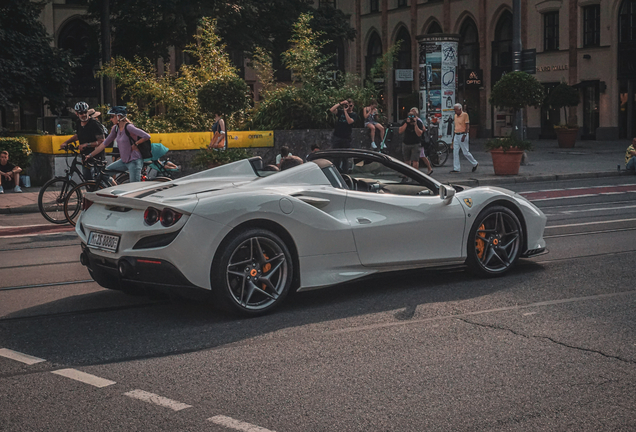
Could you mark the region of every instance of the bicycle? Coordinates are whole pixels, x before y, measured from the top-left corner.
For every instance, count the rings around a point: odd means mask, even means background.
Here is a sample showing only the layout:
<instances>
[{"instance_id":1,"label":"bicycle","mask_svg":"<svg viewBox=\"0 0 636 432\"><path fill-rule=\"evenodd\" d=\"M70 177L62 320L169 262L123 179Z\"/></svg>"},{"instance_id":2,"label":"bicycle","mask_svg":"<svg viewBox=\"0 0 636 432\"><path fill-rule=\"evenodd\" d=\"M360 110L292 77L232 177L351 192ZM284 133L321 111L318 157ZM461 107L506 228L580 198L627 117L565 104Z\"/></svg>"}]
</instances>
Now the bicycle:
<instances>
[{"instance_id":1,"label":"bicycle","mask_svg":"<svg viewBox=\"0 0 636 432\"><path fill-rule=\"evenodd\" d=\"M447 161L450 151L450 146L444 141L439 139L439 123L432 123L432 115L427 118L427 131L429 135L430 143L426 152L432 165L435 167L443 166Z\"/></svg>"},{"instance_id":2,"label":"bicycle","mask_svg":"<svg viewBox=\"0 0 636 432\"><path fill-rule=\"evenodd\" d=\"M112 176L112 171L106 171L105 168L108 163L102 160L93 160L89 161L84 161L86 165L98 170L94 180L88 180L74 186L68 193L65 199L63 207L64 214L66 219L72 226L76 226L76 221L84 205L84 197L87 192L93 192L105 188L118 185L117 181Z\"/></svg>"},{"instance_id":3,"label":"bicycle","mask_svg":"<svg viewBox=\"0 0 636 432\"><path fill-rule=\"evenodd\" d=\"M56 224L64 224L68 220L64 217L63 208L68 192L78 184L73 179L74 173L78 176L81 182L85 181L82 170L78 168L78 165L83 165L79 152L74 144L68 144L65 150L67 157L66 161L67 165L64 176L58 176L51 179L44 184L40 190L38 197L38 207L42 215L50 222ZM70 151L75 156L70 165L68 161L68 155Z\"/></svg>"},{"instance_id":4,"label":"bicycle","mask_svg":"<svg viewBox=\"0 0 636 432\"><path fill-rule=\"evenodd\" d=\"M162 182L174 180L176 178L180 168L168 161L159 160L170 150L168 148L158 143L153 143L151 146L152 158L144 159L141 175L141 181L162 181ZM129 180L129 173L124 173L117 177L117 184L127 183Z\"/></svg>"},{"instance_id":5,"label":"bicycle","mask_svg":"<svg viewBox=\"0 0 636 432\"><path fill-rule=\"evenodd\" d=\"M98 168L98 172L94 180L85 181L77 185L70 190L64 202L63 210L66 219L72 226L76 226L76 221L81 211L84 210L84 197L86 193L92 192L109 187L128 182L129 174L126 170L120 173L114 180L112 176L113 170L106 170L107 162L99 160L84 161L90 167ZM166 177L156 177L151 180L142 177L142 181L152 181L165 182L172 180Z\"/></svg>"}]
</instances>

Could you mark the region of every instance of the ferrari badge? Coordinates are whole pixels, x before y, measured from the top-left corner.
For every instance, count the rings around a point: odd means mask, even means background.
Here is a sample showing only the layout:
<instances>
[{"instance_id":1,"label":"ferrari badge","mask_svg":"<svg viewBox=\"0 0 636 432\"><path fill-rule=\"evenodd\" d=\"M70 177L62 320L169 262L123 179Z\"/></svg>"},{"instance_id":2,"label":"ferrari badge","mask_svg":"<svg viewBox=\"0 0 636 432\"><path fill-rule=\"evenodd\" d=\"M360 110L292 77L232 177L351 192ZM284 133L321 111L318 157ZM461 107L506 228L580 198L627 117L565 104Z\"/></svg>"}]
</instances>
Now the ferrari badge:
<instances>
[{"instance_id":1,"label":"ferrari badge","mask_svg":"<svg viewBox=\"0 0 636 432\"><path fill-rule=\"evenodd\" d=\"M464 198L464 201L467 206L467 207L471 208L473 203L471 198Z\"/></svg>"}]
</instances>

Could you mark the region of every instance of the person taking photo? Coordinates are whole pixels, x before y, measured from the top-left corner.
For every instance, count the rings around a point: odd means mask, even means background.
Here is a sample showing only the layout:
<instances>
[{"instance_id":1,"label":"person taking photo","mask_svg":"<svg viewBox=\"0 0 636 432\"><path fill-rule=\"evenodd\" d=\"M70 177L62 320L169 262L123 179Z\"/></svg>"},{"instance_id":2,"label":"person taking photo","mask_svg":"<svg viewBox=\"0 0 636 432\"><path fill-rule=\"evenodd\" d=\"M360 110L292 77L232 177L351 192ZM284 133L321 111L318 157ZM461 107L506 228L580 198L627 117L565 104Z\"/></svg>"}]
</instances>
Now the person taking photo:
<instances>
[{"instance_id":1,"label":"person taking photo","mask_svg":"<svg viewBox=\"0 0 636 432\"><path fill-rule=\"evenodd\" d=\"M410 110L406 119L399 128L399 134L404 134L402 147L402 151L404 162L419 170L419 165L421 146L421 136L426 129L422 121L419 117L419 109L413 106ZM430 163L426 157L422 158L428 169L427 175L431 175L433 172Z\"/></svg>"}]
</instances>

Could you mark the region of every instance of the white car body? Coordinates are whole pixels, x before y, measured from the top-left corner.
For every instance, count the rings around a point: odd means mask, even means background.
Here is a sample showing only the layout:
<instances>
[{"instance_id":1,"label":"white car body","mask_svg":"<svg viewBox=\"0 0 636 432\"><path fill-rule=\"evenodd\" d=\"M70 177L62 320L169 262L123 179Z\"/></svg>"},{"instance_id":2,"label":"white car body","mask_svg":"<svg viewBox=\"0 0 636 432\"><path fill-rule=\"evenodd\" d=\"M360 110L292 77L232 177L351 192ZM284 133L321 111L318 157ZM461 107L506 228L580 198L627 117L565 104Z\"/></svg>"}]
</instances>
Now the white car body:
<instances>
[{"instance_id":1,"label":"white car body","mask_svg":"<svg viewBox=\"0 0 636 432\"><path fill-rule=\"evenodd\" d=\"M130 183L85 195L92 205L80 215L76 228L85 256L82 260L99 283L110 288L117 288L115 280L155 287L213 289L211 274L213 264L230 238L246 228L255 226L272 231L284 240L292 255L293 289L301 291L333 285L380 272L465 263L468 255L469 234L477 216L486 208L493 205L510 207L522 224L523 236L518 255L527 256L545 251L543 236L546 218L538 208L516 193L498 187L478 187L459 191L441 184L395 159L372 152L351 150L347 155L357 160L370 159L365 163L387 164L410 178L411 184L384 183L385 194L337 187L340 180L332 178L336 168L329 163L309 162L284 171L261 177L258 170L259 158L240 161L166 183ZM165 227L158 223L149 226L144 219L144 211L150 207L158 209L169 208L183 215L173 226ZM116 251L87 245L92 232L119 237ZM389 190L416 191L416 181L427 195L395 194ZM168 273L180 273L171 278L151 269L154 262L156 269L173 266ZM109 277L108 283L93 274L99 265ZM335 151L318 153L328 159L345 153ZM135 270L118 268L123 259L131 264ZM357 188L369 179L355 180ZM139 247L139 241L150 247Z\"/></svg>"}]
</instances>

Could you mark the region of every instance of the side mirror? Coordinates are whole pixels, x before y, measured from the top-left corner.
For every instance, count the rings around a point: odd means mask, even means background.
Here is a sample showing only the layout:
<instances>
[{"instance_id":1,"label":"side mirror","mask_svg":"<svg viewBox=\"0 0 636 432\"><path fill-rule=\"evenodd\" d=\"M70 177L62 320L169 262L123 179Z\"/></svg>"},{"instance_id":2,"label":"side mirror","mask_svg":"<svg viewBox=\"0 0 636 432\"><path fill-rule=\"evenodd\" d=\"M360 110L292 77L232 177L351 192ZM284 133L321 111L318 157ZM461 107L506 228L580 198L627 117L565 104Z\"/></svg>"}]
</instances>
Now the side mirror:
<instances>
[{"instance_id":1,"label":"side mirror","mask_svg":"<svg viewBox=\"0 0 636 432\"><path fill-rule=\"evenodd\" d=\"M440 191L439 196L440 194L440 199L446 201L450 201L451 198L455 196L456 192L456 191L453 187L444 185L440 185Z\"/></svg>"}]
</instances>

